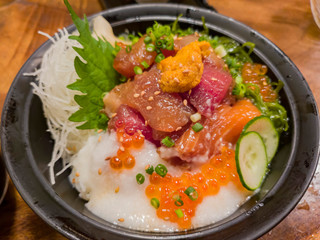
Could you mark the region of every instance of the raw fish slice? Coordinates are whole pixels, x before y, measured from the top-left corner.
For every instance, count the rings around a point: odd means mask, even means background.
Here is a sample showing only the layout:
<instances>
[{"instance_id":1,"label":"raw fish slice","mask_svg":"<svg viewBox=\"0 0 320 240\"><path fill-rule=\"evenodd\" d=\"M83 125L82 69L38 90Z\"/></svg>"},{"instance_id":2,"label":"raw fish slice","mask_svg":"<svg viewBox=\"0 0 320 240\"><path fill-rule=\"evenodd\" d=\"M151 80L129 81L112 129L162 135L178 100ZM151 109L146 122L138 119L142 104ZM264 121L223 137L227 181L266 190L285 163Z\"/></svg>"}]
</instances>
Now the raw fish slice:
<instances>
[{"instance_id":1,"label":"raw fish slice","mask_svg":"<svg viewBox=\"0 0 320 240\"><path fill-rule=\"evenodd\" d=\"M174 50L161 49L161 52L164 54L165 58L169 57L170 56L175 56L177 51L181 49L183 47L191 43L192 42L197 41L199 37L195 35L187 35L189 36L181 37L180 37L174 40Z\"/></svg>"},{"instance_id":2,"label":"raw fish slice","mask_svg":"<svg viewBox=\"0 0 320 240\"><path fill-rule=\"evenodd\" d=\"M153 141L152 136L152 130L150 126L146 126L145 124L145 120L144 119L140 113L134 109L129 107L129 106L123 104L118 108L117 115L110 120L109 123L109 129L115 129L119 127L124 127L125 132L130 135L132 135L139 130L140 130L147 140L152 141Z\"/></svg>"},{"instance_id":3,"label":"raw fish slice","mask_svg":"<svg viewBox=\"0 0 320 240\"><path fill-rule=\"evenodd\" d=\"M207 117L212 116L216 107L220 104L231 88L233 81L232 76L228 72L223 69L223 60L219 59L213 52L209 57L204 60L204 68L201 80L199 84L194 88L189 96L189 100L192 105L197 109L199 113Z\"/></svg>"},{"instance_id":4,"label":"raw fish slice","mask_svg":"<svg viewBox=\"0 0 320 240\"><path fill-rule=\"evenodd\" d=\"M172 156L178 156L183 160L189 162L203 162L205 158L207 160L214 154L218 154L222 146L228 143L230 148L233 148L242 131L244 126L252 119L257 116L261 115L260 111L248 100L239 100L234 106L224 105L220 105L216 110L212 118L202 119L201 123L204 127L201 131L196 133L192 129L192 125L187 129L178 141L176 141L174 149L177 151L175 153L170 149ZM162 157L164 154L164 150L162 149L163 152Z\"/></svg>"},{"instance_id":5,"label":"raw fish slice","mask_svg":"<svg viewBox=\"0 0 320 240\"><path fill-rule=\"evenodd\" d=\"M189 122L189 118L193 111L190 107L184 105L182 99L179 94L162 92L158 83L160 76L160 71L155 66L149 71L135 77L134 81L130 81L117 86L109 93L104 98L105 108L106 112L113 111L119 107L119 103L125 104L135 109L140 112L149 125L156 130L166 132L172 132L187 124Z\"/></svg>"},{"instance_id":6,"label":"raw fish slice","mask_svg":"<svg viewBox=\"0 0 320 240\"><path fill-rule=\"evenodd\" d=\"M134 68L135 66L139 66L142 69L144 69L143 64L142 66L141 62L146 61L146 63L150 66L152 65L154 61L157 54L155 51L149 53L146 49L144 41L144 37L141 37L137 43L133 45L131 51L127 52L126 48L122 48L118 53L114 61L113 68L121 74L129 78L129 77L133 77L135 75Z\"/></svg>"},{"instance_id":7,"label":"raw fish slice","mask_svg":"<svg viewBox=\"0 0 320 240\"><path fill-rule=\"evenodd\" d=\"M184 37L178 37L178 38L174 40L174 47L175 51L178 51L179 50L190 43L198 40L199 36L198 36L194 34L191 34L193 35L189 35Z\"/></svg>"}]
</instances>

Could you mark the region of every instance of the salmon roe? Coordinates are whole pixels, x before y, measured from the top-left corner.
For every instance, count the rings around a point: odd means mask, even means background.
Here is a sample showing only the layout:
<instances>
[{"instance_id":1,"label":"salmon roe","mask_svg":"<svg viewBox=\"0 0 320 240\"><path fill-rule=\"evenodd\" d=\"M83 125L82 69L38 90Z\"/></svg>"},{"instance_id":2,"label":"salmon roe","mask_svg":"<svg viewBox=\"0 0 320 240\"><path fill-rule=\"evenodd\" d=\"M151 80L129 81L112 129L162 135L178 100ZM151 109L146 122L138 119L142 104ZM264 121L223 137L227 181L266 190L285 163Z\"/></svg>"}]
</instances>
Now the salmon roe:
<instances>
[{"instance_id":1,"label":"salmon roe","mask_svg":"<svg viewBox=\"0 0 320 240\"><path fill-rule=\"evenodd\" d=\"M134 167L135 165L135 160L134 156L131 155L130 150L130 149L135 148L137 149L142 147L144 143L144 137L140 131L134 131L128 130L123 127L121 123L117 123L119 128L117 128L117 138L120 143L121 143L121 146L117 152L117 155L112 157L110 160L110 166L112 169L119 170L124 168L126 169L130 169Z\"/></svg>"},{"instance_id":2,"label":"salmon roe","mask_svg":"<svg viewBox=\"0 0 320 240\"><path fill-rule=\"evenodd\" d=\"M204 197L217 194L219 191L221 186L227 185L229 182L233 182L239 189L244 190L242 186L237 173L235 161L235 152L227 147L223 147L221 154L213 157L209 162L203 165L197 173L184 172L180 177L174 177L169 174L163 177L154 172L149 176L150 183L145 190L145 194L149 199L156 198L159 200L160 204L156 212L158 217L167 221L170 221L178 224L181 229L187 229L191 227L191 222L192 218L195 214L196 208L202 201ZM191 194L187 194L190 189L191 186Z\"/></svg>"},{"instance_id":3,"label":"salmon roe","mask_svg":"<svg viewBox=\"0 0 320 240\"><path fill-rule=\"evenodd\" d=\"M242 74L243 82L246 83L250 83L258 85L260 89L260 93L262 97L265 102L273 102L277 99L278 95L276 91L273 89L269 79L268 78L265 74L267 73L267 66L261 64L253 63L245 63L242 70Z\"/></svg>"}]
</instances>

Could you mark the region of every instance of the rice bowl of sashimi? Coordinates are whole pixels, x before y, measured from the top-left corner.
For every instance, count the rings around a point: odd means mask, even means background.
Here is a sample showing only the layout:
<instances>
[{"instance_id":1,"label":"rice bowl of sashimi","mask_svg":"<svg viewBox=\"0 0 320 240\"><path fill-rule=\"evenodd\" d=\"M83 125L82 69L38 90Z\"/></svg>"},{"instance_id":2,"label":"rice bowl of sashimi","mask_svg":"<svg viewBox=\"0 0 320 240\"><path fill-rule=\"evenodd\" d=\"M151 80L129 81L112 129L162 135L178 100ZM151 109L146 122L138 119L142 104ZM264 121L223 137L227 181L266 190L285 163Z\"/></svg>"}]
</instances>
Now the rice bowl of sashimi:
<instances>
[{"instance_id":1,"label":"rice bowl of sashimi","mask_svg":"<svg viewBox=\"0 0 320 240\"><path fill-rule=\"evenodd\" d=\"M62 30L37 50L20 71L8 94L2 115L1 135L3 156L9 173L20 194L33 210L49 224L67 237L74 239L125 239L213 239L253 239L259 237L280 222L295 206L306 190L314 172L318 156L319 128L318 113L312 94L301 74L289 59L274 45L260 34L236 21L206 10L186 6L165 4L151 4L113 9L81 21L65 0L75 25Z\"/></svg>"}]
</instances>

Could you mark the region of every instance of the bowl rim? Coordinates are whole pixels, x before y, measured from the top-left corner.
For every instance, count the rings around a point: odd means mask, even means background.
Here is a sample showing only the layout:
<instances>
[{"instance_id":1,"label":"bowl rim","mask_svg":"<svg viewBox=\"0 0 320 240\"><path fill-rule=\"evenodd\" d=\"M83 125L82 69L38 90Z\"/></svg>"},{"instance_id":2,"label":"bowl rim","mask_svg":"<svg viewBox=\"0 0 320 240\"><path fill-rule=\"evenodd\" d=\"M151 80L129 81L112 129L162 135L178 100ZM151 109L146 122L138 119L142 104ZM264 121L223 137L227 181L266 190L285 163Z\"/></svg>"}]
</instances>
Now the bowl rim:
<instances>
[{"instance_id":1,"label":"bowl rim","mask_svg":"<svg viewBox=\"0 0 320 240\"><path fill-rule=\"evenodd\" d=\"M2 113L1 130L1 138L3 154L6 166L14 184L23 198L32 209L44 220L51 226L67 237L76 239L79 238L88 238L76 229L68 228L64 229L61 224L61 220L47 217L45 211L35 202L33 197L24 191L25 189L10 160L11 155L6 151L8 142L8 132L5 126L5 121L7 120L9 112L8 107L10 104L10 98L14 95L15 87L31 60L37 58L41 55L41 51L51 45L50 41L48 40L40 46L26 62L20 70L10 88L7 95ZM264 40L268 44L290 64L292 68L297 73L307 89L309 89L310 98L313 102L315 107L314 111L317 116L319 114L312 94L304 78L297 68L287 56L276 46L272 42L256 31L246 25L226 16L202 8L178 4L166 4L148 4L132 5L108 10L92 15L89 19L99 15L105 16L121 12L132 11L136 9L148 8L148 9L161 7L166 9L173 8L173 7L180 10L190 11L190 9L199 13L208 15L209 14L215 15L231 24L235 24ZM316 168L319 154L319 148L318 144L315 148L314 157L316 160L310 163L308 172L311 173L302 186L303 191L297 196L295 203L291 202L284 211L278 214L280 220L282 220L296 205L303 195L311 181ZM70 211L70 214L77 217L82 217L99 228L104 228L103 224L97 222L89 217L85 216L73 209L69 209L60 201L59 206ZM208 232L200 234L196 232L188 235L168 235L168 239L196 238L208 236ZM140 239L148 239L152 235L142 236L138 236L125 231L125 236L123 233L111 228L110 230L121 237L130 237ZM273 227L280 221L276 222L269 223L267 227L259 229L250 236L255 238L260 236ZM50 197L54 200L61 201L60 197L55 196L52 188L50 189L45 185L41 185L50 193ZM187 22L195 24L198 20L181 17ZM294 125L295 129L293 134L297 137L300 130L297 125ZM74 24L67 27L68 32L74 29ZM295 166L291 165L292 166L287 166L285 171L289 171ZM279 179L279 183L285 181L283 174L283 177ZM319 120L318 120L315 127L319 130ZM42 179L38 180L43 184L47 183ZM314 131L318 133L316 137L319 141L319 131ZM296 147L290 155L294 155L296 151ZM255 211L261 207L258 203ZM209 28L213 28L212 24L209 22ZM291 89L285 88L289 94ZM236 219L241 220L241 215ZM271 191L277 191L277 189L271 189ZM277 68L272 70L277 72ZM223 230L222 226L219 230ZM296 111L294 108L292 111ZM296 121L300 121L298 118ZM158 237L162 239L164 237Z\"/></svg>"}]
</instances>

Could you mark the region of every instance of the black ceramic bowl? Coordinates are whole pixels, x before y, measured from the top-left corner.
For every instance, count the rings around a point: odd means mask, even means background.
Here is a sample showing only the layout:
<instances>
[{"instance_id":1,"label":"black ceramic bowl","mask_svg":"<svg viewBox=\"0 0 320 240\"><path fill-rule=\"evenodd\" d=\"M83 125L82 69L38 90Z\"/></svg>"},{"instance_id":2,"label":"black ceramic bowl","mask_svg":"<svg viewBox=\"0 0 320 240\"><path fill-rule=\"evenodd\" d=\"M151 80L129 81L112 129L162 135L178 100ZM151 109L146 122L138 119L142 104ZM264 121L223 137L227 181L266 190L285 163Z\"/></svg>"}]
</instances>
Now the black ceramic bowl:
<instances>
[{"instance_id":1,"label":"black ceramic bowl","mask_svg":"<svg viewBox=\"0 0 320 240\"><path fill-rule=\"evenodd\" d=\"M129 6L102 12L102 14L112 25L116 34L121 33L126 29L142 32L156 20L162 23L168 23L174 21L179 14L184 13L179 21L182 27L191 27L202 30L201 16L205 17L207 25L212 34L225 35L242 43L248 41L254 42L256 46L253 57L256 62L264 63L268 66L270 77L274 80L279 79L284 82L284 89L281 94L281 101L288 111L290 128L287 134L282 135L280 147L271 165L271 171L259 192L229 217L217 223L184 232L172 233L154 233L131 230L107 222L93 215L85 209L84 204L67 179L67 172L57 178L54 186L50 185L47 165L50 159L53 143L48 132L39 98L33 95L30 82L36 80L32 77L22 76L26 72L31 72L40 64L43 53L47 50L51 43L46 41L30 58L22 68L13 82L4 105L2 116L1 134L3 155L9 173L16 187L24 199L34 211L50 225L67 237L74 239L249 239L255 239L268 231L281 221L295 206L301 198L308 187L316 167L319 153L319 126L318 113L314 98L305 80L299 71L286 55L277 47L262 35L250 28L232 19L205 9L181 5L155 4ZM68 30L73 31L76 27L70 26ZM60 166L55 166L58 171Z\"/></svg>"}]
</instances>

